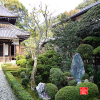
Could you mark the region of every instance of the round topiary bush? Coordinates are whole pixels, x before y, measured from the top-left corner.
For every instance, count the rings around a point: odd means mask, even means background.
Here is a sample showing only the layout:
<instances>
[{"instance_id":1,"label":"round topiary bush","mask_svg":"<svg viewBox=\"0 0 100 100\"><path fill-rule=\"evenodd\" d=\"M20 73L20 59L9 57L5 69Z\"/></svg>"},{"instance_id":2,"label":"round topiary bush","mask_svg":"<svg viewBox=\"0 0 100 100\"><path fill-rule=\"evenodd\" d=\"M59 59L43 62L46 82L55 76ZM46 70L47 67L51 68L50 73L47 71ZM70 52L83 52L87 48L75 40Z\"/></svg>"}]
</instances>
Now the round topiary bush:
<instances>
[{"instance_id":1,"label":"round topiary bush","mask_svg":"<svg viewBox=\"0 0 100 100\"><path fill-rule=\"evenodd\" d=\"M89 82L83 82L85 83L81 83L76 86L76 91L78 91L78 98L81 98L78 100L88 100L93 97L97 96L99 93L99 91L97 85L93 83ZM80 87L88 87L88 95L80 95L79 91L80 93Z\"/></svg>"},{"instance_id":2,"label":"round topiary bush","mask_svg":"<svg viewBox=\"0 0 100 100\"><path fill-rule=\"evenodd\" d=\"M21 72L20 75L21 78L25 78L25 72Z\"/></svg>"},{"instance_id":3,"label":"round topiary bush","mask_svg":"<svg viewBox=\"0 0 100 100\"><path fill-rule=\"evenodd\" d=\"M89 79L89 75L86 73L82 76L81 80Z\"/></svg>"},{"instance_id":4,"label":"round topiary bush","mask_svg":"<svg viewBox=\"0 0 100 100\"><path fill-rule=\"evenodd\" d=\"M62 85L66 84L67 81L62 71L60 70L62 69L56 68L51 68L50 71L50 78L52 83L53 83L58 87L62 87Z\"/></svg>"},{"instance_id":5,"label":"round topiary bush","mask_svg":"<svg viewBox=\"0 0 100 100\"><path fill-rule=\"evenodd\" d=\"M71 86L76 86L77 82L74 80L72 80L68 82L68 85Z\"/></svg>"},{"instance_id":6,"label":"round topiary bush","mask_svg":"<svg viewBox=\"0 0 100 100\"><path fill-rule=\"evenodd\" d=\"M64 72L64 75L68 77L71 77L72 76L70 72Z\"/></svg>"},{"instance_id":7,"label":"round topiary bush","mask_svg":"<svg viewBox=\"0 0 100 100\"><path fill-rule=\"evenodd\" d=\"M47 83L46 86L46 90L50 98L55 98L55 94L58 92L58 88L53 84L51 83Z\"/></svg>"},{"instance_id":8,"label":"round topiary bush","mask_svg":"<svg viewBox=\"0 0 100 100\"><path fill-rule=\"evenodd\" d=\"M29 78L23 78L21 84L25 86L26 88L27 86L27 85L29 82Z\"/></svg>"},{"instance_id":9,"label":"round topiary bush","mask_svg":"<svg viewBox=\"0 0 100 100\"><path fill-rule=\"evenodd\" d=\"M78 98L77 99L78 91L75 90L75 86L67 86L63 88L62 88L57 92L55 96L55 100L82 100Z\"/></svg>"}]
</instances>

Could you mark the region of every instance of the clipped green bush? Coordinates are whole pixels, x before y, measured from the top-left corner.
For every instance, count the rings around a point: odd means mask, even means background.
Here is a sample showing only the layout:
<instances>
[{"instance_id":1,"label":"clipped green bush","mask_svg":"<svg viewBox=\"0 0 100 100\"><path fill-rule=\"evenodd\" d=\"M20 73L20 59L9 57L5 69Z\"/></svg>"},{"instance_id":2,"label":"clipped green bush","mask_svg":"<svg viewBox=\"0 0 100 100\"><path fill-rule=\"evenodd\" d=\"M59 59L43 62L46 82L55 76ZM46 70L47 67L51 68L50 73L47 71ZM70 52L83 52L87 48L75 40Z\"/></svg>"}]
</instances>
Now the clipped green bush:
<instances>
[{"instance_id":1,"label":"clipped green bush","mask_svg":"<svg viewBox=\"0 0 100 100\"><path fill-rule=\"evenodd\" d=\"M62 71L60 70L62 69L56 68L51 68L50 71L50 76L51 82L55 84L56 86L61 87L65 84L66 84L66 79Z\"/></svg>"},{"instance_id":2,"label":"clipped green bush","mask_svg":"<svg viewBox=\"0 0 100 100\"><path fill-rule=\"evenodd\" d=\"M26 58L22 55L17 55L16 58L16 63L17 65L17 61L21 59L25 59Z\"/></svg>"},{"instance_id":3,"label":"clipped green bush","mask_svg":"<svg viewBox=\"0 0 100 100\"><path fill-rule=\"evenodd\" d=\"M96 55L100 55L100 46L99 46L93 50L93 54Z\"/></svg>"},{"instance_id":4,"label":"clipped green bush","mask_svg":"<svg viewBox=\"0 0 100 100\"><path fill-rule=\"evenodd\" d=\"M64 75L68 77L71 77L72 76L70 72L64 72Z\"/></svg>"},{"instance_id":5,"label":"clipped green bush","mask_svg":"<svg viewBox=\"0 0 100 100\"><path fill-rule=\"evenodd\" d=\"M80 93L78 93L78 98L79 96L80 100L88 100L93 97L97 96L99 93L99 91L97 85L93 83L89 82L83 82L85 83L81 83L76 86L77 91L79 92L80 91L80 87L88 87L88 95L80 95Z\"/></svg>"},{"instance_id":6,"label":"clipped green bush","mask_svg":"<svg viewBox=\"0 0 100 100\"><path fill-rule=\"evenodd\" d=\"M27 85L29 82L29 78L23 78L21 84L25 86L26 88L27 86Z\"/></svg>"},{"instance_id":7,"label":"clipped green bush","mask_svg":"<svg viewBox=\"0 0 100 100\"><path fill-rule=\"evenodd\" d=\"M55 100L82 100L77 97L78 95L78 91L76 91L75 86L67 86L63 88L62 88L57 92L55 96ZM87 100L88 100L88 99L87 98Z\"/></svg>"},{"instance_id":8,"label":"clipped green bush","mask_svg":"<svg viewBox=\"0 0 100 100\"><path fill-rule=\"evenodd\" d=\"M48 94L49 97L51 98L55 98L55 95L58 91L58 89L55 85L51 83L47 83L46 86L46 90Z\"/></svg>"},{"instance_id":9,"label":"clipped green bush","mask_svg":"<svg viewBox=\"0 0 100 100\"><path fill-rule=\"evenodd\" d=\"M17 71L17 75L19 76L21 72L26 72L27 69L25 68L19 68Z\"/></svg>"},{"instance_id":10,"label":"clipped green bush","mask_svg":"<svg viewBox=\"0 0 100 100\"><path fill-rule=\"evenodd\" d=\"M6 67L11 67L12 65L12 63L6 63L6 65L5 63Z\"/></svg>"},{"instance_id":11,"label":"clipped green bush","mask_svg":"<svg viewBox=\"0 0 100 100\"><path fill-rule=\"evenodd\" d=\"M10 84L11 89L12 88L14 93L18 99L19 100L34 100L29 93L25 90L24 89L21 85L14 77L10 72L5 72L7 71L3 70L4 71L9 84Z\"/></svg>"},{"instance_id":12,"label":"clipped green bush","mask_svg":"<svg viewBox=\"0 0 100 100\"><path fill-rule=\"evenodd\" d=\"M17 61L17 65L21 65L19 66L25 68L26 66L26 59L21 59Z\"/></svg>"},{"instance_id":13,"label":"clipped green bush","mask_svg":"<svg viewBox=\"0 0 100 100\"><path fill-rule=\"evenodd\" d=\"M27 65L29 66L33 66L34 62L34 59L30 58L28 59L27 60Z\"/></svg>"},{"instance_id":14,"label":"clipped green bush","mask_svg":"<svg viewBox=\"0 0 100 100\"><path fill-rule=\"evenodd\" d=\"M25 78L25 72L21 72L20 75L21 78Z\"/></svg>"},{"instance_id":15,"label":"clipped green bush","mask_svg":"<svg viewBox=\"0 0 100 100\"><path fill-rule=\"evenodd\" d=\"M89 79L89 75L86 73L82 76L81 80Z\"/></svg>"},{"instance_id":16,"label":"clipped green bush","mask_svg":"<svg viewBox=\"0 0 100 100\"><path fill-rule=\"evenodd\" d=\"M71 86L76 86L77 82L74 80L72 80L68 82L68 85Z\"/></svg>"}]
</instances>

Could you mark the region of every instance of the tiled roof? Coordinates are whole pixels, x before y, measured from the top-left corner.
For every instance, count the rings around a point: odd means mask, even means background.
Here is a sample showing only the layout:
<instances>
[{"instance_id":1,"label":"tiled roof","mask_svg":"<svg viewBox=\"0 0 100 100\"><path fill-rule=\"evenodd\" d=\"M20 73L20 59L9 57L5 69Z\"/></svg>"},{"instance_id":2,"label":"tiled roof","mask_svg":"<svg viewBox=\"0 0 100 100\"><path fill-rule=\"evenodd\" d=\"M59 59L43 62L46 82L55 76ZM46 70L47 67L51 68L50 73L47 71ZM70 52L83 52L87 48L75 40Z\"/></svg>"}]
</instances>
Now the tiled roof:
<instances>
[{"instance_id":1,"label":"tiled roof","mask_svg":"<svg viewBox=\"0 0 100 100\"><path fill-rule=\"evenodd\" d=\"M11 17L15 18L18 17L18 16L10 11L6 8L1 5L0 6L0 17Z\"/></svg>"},{"instance_id":2,"label":"tiled roof","mask_svg":"<svg viewBox=\"0 0 100 100\"><path fill-rule=\"evenodd\" d=\"M100 4L100 1L97 2L91 5L84 8L77 13L68 18L67 18L63 20L68 21L71 17L71 19L79 16L85 13L94 6L98 6L96 5ZM56 26L57 25L61 24L61 20L60 22L55 23L57 24L52 25L52 28Z\"/></svg>"},{"instance_id":3,"label":"tiled roof","mask_svg":"<svg viewBox=\"0 0 100 100\"><path fill-rule=\"evenodd\" d=\"M16 27L8 22L0 22L0 38L5 39L9 39L18 38L20 35L21 37L24 36L22 37L26 36L30 36L29 32L24 31Z\"/></svg>"}]
</instances>

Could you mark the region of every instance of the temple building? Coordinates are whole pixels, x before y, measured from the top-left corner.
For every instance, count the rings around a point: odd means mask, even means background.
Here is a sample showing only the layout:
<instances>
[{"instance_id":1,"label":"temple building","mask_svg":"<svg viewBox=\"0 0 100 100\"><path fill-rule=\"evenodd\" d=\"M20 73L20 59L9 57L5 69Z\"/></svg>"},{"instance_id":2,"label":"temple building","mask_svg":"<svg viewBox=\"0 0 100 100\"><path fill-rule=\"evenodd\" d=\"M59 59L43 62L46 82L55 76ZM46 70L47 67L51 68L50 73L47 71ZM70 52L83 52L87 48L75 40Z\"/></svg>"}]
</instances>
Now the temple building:
<instances>
[{"instance_id":1,"label":"temple building","mask_svg":"<svg viewBox=\"0 0 100 100\"><path fill-rule=\"evenodd\" d=\"M20 29L15 26L16 21L18 18L18 16L10 11L6 8L1 5L0 6L0 62L12 62L10 61L15 60L16 54L20 54L21 55L23 53L24 47L23 47L19 44L26 39L29 38L30 35L29 32L23 31L25 30Z\"/></svg>"}]
</instances>

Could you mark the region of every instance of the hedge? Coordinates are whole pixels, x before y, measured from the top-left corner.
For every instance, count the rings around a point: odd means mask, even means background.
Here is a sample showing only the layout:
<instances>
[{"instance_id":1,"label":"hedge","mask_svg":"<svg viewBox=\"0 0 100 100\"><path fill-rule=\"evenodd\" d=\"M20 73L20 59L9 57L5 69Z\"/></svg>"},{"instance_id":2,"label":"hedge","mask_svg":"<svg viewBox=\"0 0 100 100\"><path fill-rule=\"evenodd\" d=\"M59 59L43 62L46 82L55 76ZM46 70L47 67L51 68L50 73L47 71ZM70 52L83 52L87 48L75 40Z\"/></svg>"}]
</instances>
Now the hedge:
<instances>
[{"instance_id":1,"label":"hedge","mask_svg":"<svg viewBox=\"0 0 100 100\"><path fill-rule=\"evenodd\" d=\"M14 77L10 72L5 71L5 66L3 65L1 65L2 68L8 81L8 82L13 90L14 92L14 93L18 99L19 100L34 100L29 93L25 90L24 89L21 85Z\"/></svg>"}]
</instances>

